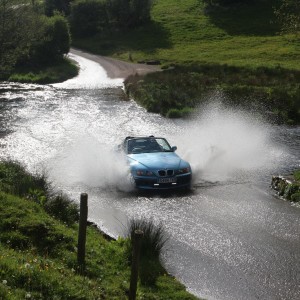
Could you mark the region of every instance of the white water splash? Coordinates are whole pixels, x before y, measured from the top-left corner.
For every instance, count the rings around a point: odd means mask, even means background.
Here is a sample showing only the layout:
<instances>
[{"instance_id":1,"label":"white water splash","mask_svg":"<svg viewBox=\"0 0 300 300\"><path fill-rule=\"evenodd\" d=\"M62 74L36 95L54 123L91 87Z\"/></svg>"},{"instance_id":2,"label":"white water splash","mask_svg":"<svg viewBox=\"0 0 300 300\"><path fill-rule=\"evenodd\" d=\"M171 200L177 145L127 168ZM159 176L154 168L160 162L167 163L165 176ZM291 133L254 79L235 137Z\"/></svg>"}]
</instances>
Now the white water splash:
<instances>
[{"instance_id":1,"label":"white water splash","mask_svg":"<svg viewBox=\"0 0 300 300\"><path fill-rule=\"evenodd\" d=\"M99 89L106 88L123 86L124 78L111 79L108 77L106 71L99 64L95 62L74 54L69 54L69 57L77 62L80 68L79 75L76 77L61 83L51 85L56 88L63 89Z\"/></svg>"},{"instance_id":2,"label":"white water splash","mask_svg":"<svg viewBox=\"0 0 300 300\"><path fill-rule=\"evenodd\" d=\"M113 154L112 148L128 135L152 135L166 137L172 145L177 145L179 156L191 163L194 175L195 184L210 181L224 181L234 179L238 176L257 177L258 171L266 174L266 170L285 165L291 160L288 149L279 146L271 139L274 129L249 113L215 104L200 108L197 116L191 120L170 120L154 114L150 114L133 102L120 102L108 95L103 96L103 91L83 91L71 91L72 88L81 89L96 86L96 89L118 81L108 79L103 70L98 64L78 56L74 56L83 70L77 78L55 85L59 90L50 87L36 86L34 90L29 92L16 90L16 96L10 91L5 97L23 99L22 106L18 103L14 104L12 116L15 121L13 132L1 140L0 157L14 159L25 163L30 170L34 170L41 165L52 170L51 178L62 186L73 186L82 182L85 186L96 187L117 186L122 184L121 176L128 171L126 164ZM210 102L217 103L219 96L213 96ZM93 84L93 76L99 72L97 79ZM98 80L103 75L105 81Z\"/></svg>"},{"instance_id":3,"label":"white water splash","mask_svg":"<svg viewBox=\"0 0 300 300\"><path fill-rule=\"evenodd\" d=\"M194 173L195 180L218 181L224 181L241 174L248 175L274 167L274 164L279 163L283 150L271 141L271 127L252 115L246 113L236 109L226 108L220 104L211 104L202 110L202 112L191 122L180 136L176 138L178 145L185 145L181 155L191 163Z\"/></svg>"},{"instance_id":4,"label":"white water splash","mask_svg":"<svg viewBox=\"0 0 300 300\"><path fill-rule=\"evenodd\" d=\"M47 164L49 173L54 181L61 186L84 186L88 189L95 188L109 188L118 189L124 191L128 191L132 189L129 179L129 169L125 157L122 153L115 151L110 147L91 137L78 135L77 137L73 137L73 142L63 148L60 152L56 154L55 160L51 159Z\"/></svg>"}]
</instances>

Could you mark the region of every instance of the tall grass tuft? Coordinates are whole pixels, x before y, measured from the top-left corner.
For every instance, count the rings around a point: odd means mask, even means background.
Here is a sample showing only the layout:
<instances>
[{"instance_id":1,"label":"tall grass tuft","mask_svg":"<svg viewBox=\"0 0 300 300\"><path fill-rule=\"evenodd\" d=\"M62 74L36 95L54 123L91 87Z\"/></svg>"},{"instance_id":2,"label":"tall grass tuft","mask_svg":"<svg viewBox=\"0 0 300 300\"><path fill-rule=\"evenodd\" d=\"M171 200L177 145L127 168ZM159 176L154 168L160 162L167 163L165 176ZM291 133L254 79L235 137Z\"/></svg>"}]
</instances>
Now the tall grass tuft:
<instances>
[{"instance_id":1,"label":"tall grass tuft","mask_svg":"<svg viewBox=\"0 0 300 300\"><path fill-rule=\"evenodd\" d=\"M140 282L145 285L155 285L157 279L164 271L164 270L160 263L160 255L167 241L166 233L161 223L156 226L152 220L140 219L131 219L128 224L128 235L131 239L132 242L135 230L139 230L143 231L143 237L141 243L140 266L139 272L140 278Z\"/></svg>"}]
</instances>

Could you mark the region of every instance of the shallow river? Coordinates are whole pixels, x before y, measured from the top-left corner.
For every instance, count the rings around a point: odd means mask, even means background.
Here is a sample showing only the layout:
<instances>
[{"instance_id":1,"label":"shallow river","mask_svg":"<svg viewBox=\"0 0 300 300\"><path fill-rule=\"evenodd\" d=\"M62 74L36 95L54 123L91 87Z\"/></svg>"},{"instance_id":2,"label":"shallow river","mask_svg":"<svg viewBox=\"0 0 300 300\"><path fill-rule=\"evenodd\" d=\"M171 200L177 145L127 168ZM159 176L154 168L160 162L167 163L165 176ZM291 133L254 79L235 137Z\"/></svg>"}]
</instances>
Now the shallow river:
<instances>
[{"instance_id":1,"label":"shallow river","mask_svg":"<svg viewBox=\"0 0 300 300\"><path fill-rule=\"evenodd\" d=\"M195 295L209 299L300 299L300 208L277 198L269 187L272 174L287 173L300 165L300 127L292 128L267 125L256 117L237 110L224 107L220 104L221 95L212 95L212 106L201 108L191 120L172 120L148 113L134 102L125 100L122 88L122 79L110 80L97 64L77 56L72 56L80 63L82 70L78 78L60 84L46 86L0 83L0 157L21 161L30 171L47 173L54 185L68 194L78 202L81 191L89 193L89 218L112 236L124 235L128 219L145 217L163 225L169 239L162 258L169 272L177 277ZM191 162L194 174L193 191L188 194L143 195L130 191L126 179L126 167L122 158L113 152L116 146L127 135L149 135L165 136L172 145L176 145L181 156Z\"/></svg>"}]
</instances>

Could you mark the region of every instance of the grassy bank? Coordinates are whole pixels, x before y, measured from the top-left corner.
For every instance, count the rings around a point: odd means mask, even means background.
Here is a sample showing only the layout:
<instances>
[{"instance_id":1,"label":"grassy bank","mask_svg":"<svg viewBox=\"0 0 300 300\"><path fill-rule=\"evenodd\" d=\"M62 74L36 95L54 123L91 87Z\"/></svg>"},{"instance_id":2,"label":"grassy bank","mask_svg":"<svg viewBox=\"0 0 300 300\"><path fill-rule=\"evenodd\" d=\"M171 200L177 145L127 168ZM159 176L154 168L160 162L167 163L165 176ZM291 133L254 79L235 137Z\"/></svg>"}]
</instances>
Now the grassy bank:
<instances>
[{"instance_id":1,"label":"grassy bank","mask_svg":"<svg viewBox=\"0 0 300 300\"><path fill-rule=\"evenodd\" d=\"M78 75L79 69L77 65L74 62L67 58L57 61L50 65L41 65L27 66L19 67L14 70L12 74L8 74L0 80L6 80L16 82L28 83L45 84L53 83L62 82Z\"/></svg>"},{"instance_id":2,"label":"grassy bank","mask_svg":"<svg viewBox=\"0 0 300 300\"><path fill-rule=\"evenodd\" d=\"M292 71L280 68L268 68L262 67L254 69L228 66L226 65L206 65L178 67L158 73L147 74L146 76L130 76L125 82L126 92L138 102L152 112L156 112L168 117L181 117L190 113L199 106L210 101L213 94L219 94L213 99L220 101L229 106L237 107L243 109L249 110L262 115L272 121L278 123L300 124L300 71Z\"/></svg>"},{"instance_id":3,"label":"grassy bank","mask_svg":"<svg viewBox=\"0 0 300 300\"><path fill-rule=\"evenodd\" d=\"M78 206L62 194L53 191L43 176L33 176L29 174L20 165L10 162L0 162L0 299L123 299L127 299L129 286L130 272L130 259L131 247L129 239L120 239L116 241L109 241L94 227L90 226L87 231L86 270L82 276L77 271L77 260ZM170 276L166 272L158 263L158 260L152 260L151 270L155 269L160 271L156 275L154 282L143 281L139 282L137 299L197 299L186 292L184 287ZM150 270L149 263L144 266L144 270Z\"/></svg>"}]
</instances>

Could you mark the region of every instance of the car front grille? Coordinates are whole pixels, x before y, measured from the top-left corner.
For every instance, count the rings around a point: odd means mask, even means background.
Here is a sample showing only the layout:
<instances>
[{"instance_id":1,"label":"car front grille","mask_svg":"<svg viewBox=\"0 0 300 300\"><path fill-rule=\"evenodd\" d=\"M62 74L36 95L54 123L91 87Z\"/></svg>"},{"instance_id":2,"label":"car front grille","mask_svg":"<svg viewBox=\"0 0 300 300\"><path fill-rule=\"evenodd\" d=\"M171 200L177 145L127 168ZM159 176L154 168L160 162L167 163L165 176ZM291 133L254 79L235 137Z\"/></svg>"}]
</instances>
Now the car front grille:
<instances>
[{"instance_id":1,"label":"car front grille","mask_svg":"<svg viewBox=\"0 0 300 300\"><path fill-rule=\"evenodd\" d=\"M174 170L159 170L158 172L159 176L163 177L166 176L173 176L174 174Z\"/></svg>"}]
</instances>

